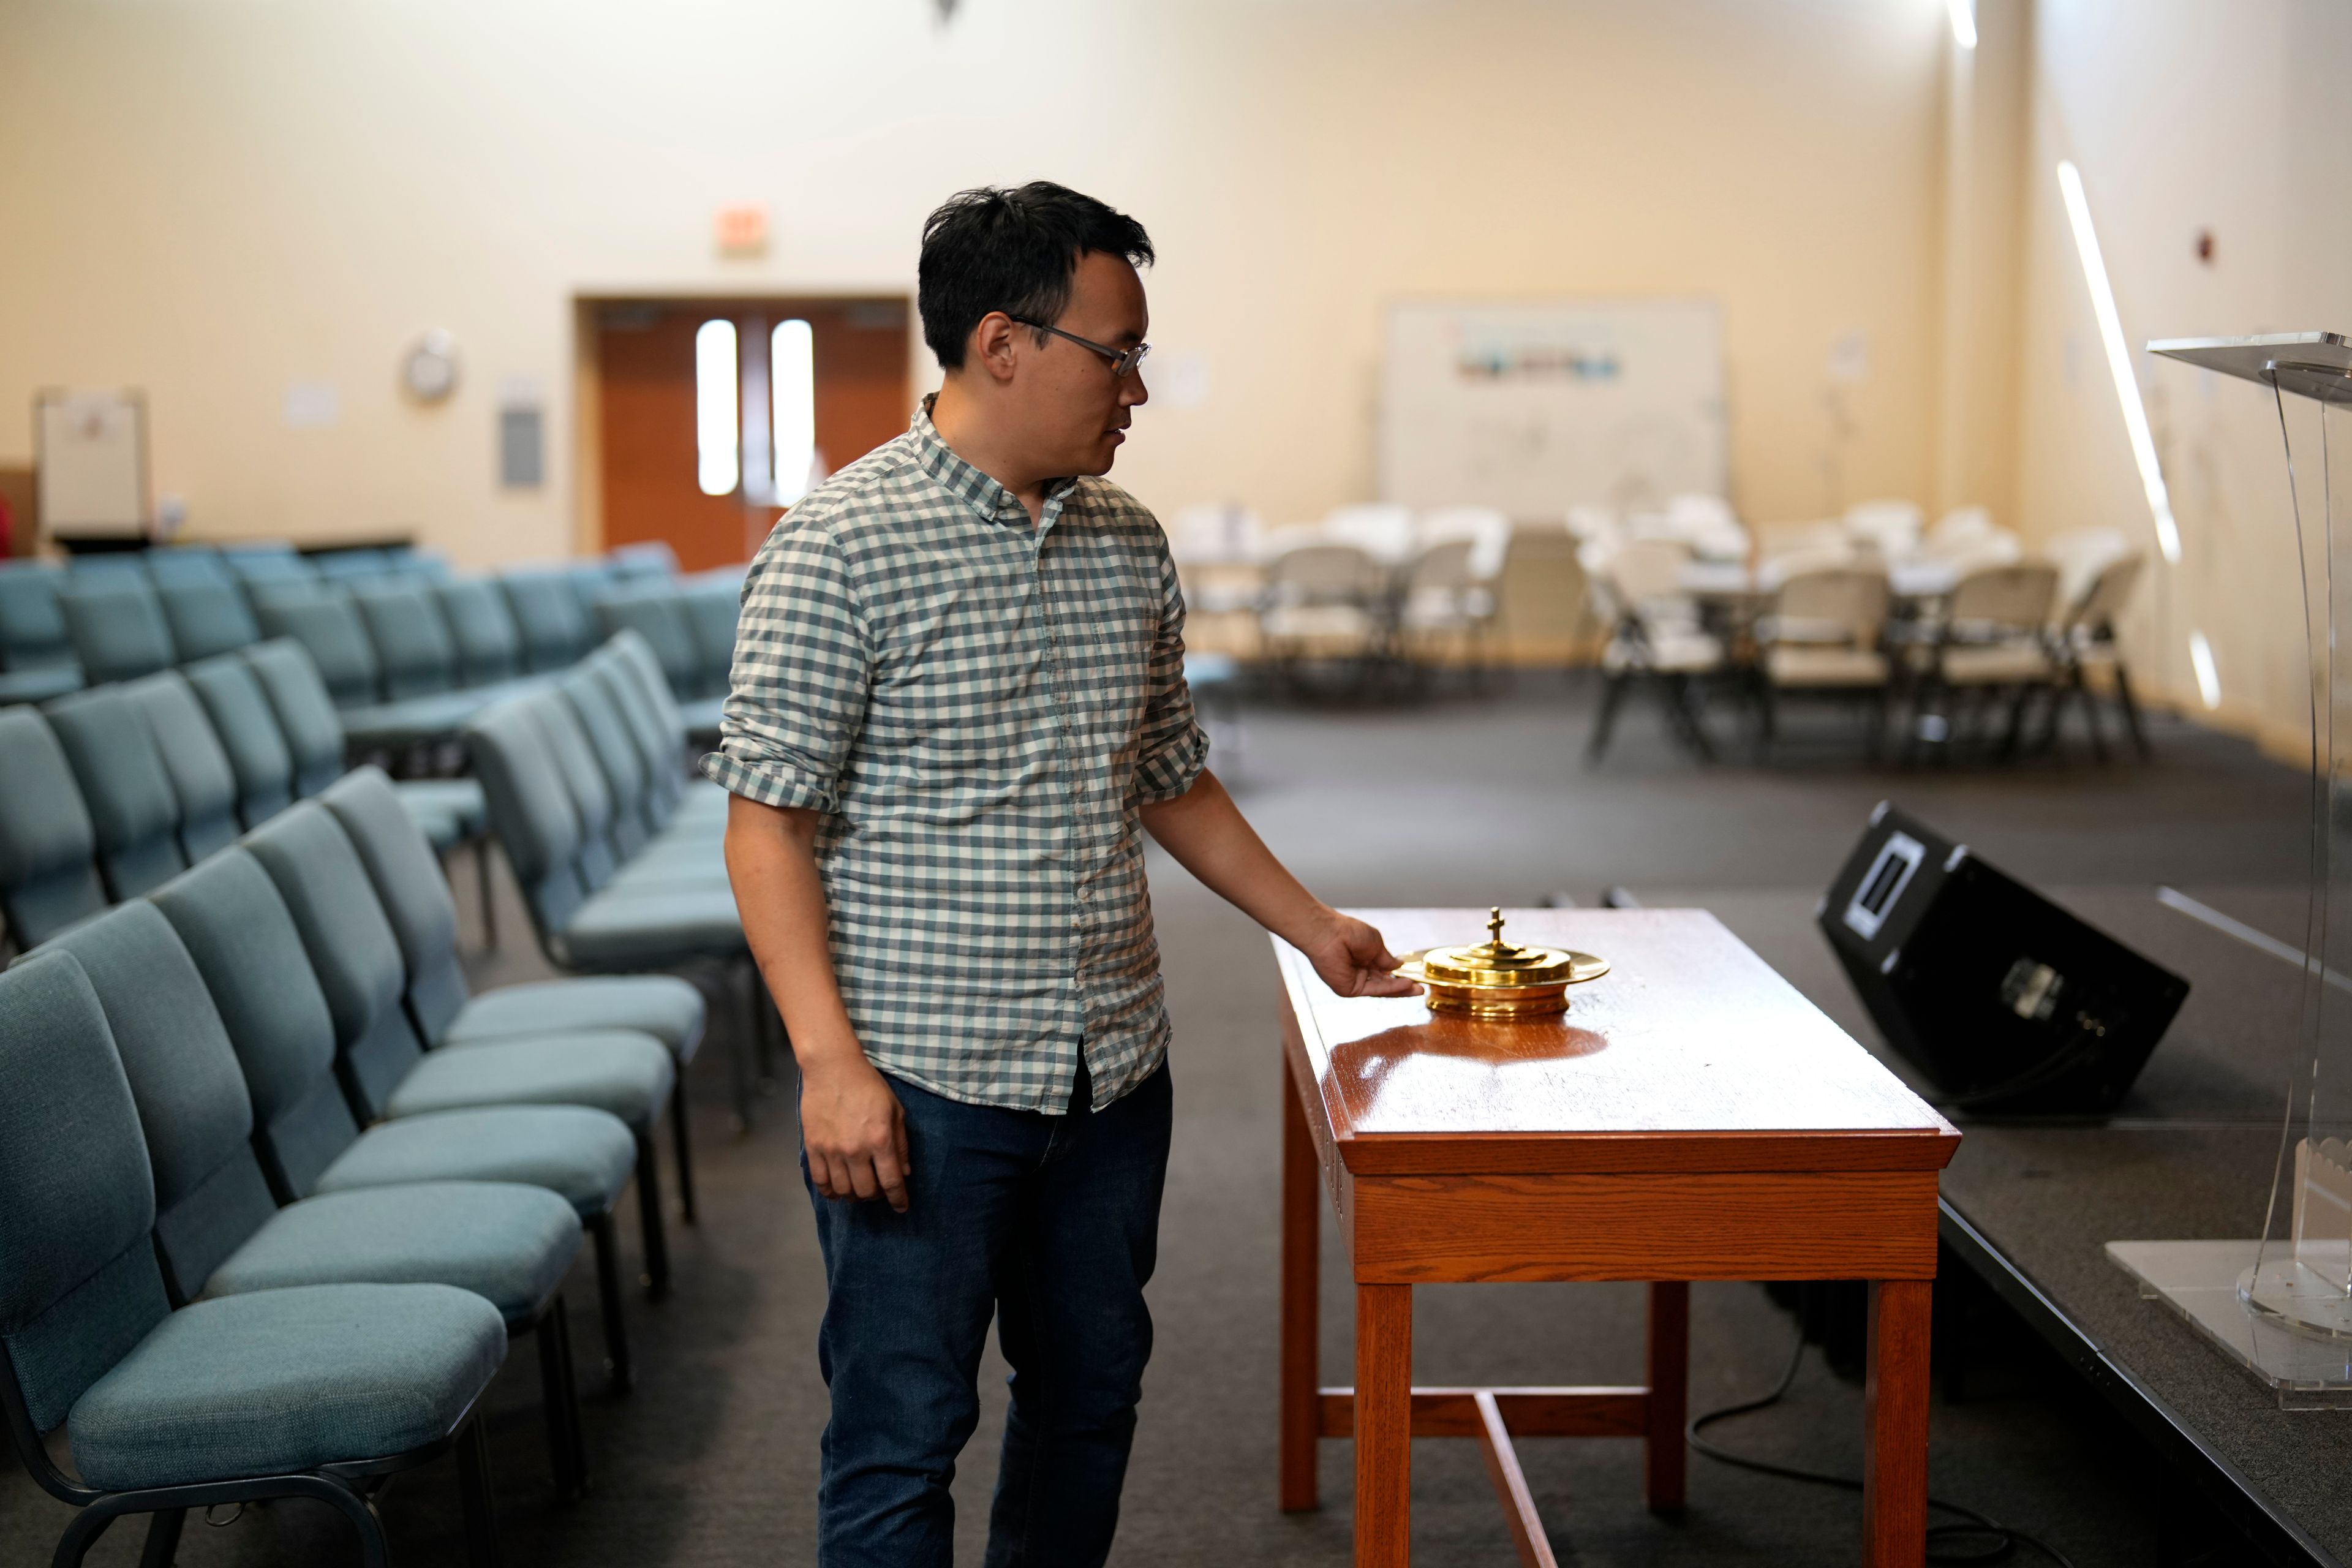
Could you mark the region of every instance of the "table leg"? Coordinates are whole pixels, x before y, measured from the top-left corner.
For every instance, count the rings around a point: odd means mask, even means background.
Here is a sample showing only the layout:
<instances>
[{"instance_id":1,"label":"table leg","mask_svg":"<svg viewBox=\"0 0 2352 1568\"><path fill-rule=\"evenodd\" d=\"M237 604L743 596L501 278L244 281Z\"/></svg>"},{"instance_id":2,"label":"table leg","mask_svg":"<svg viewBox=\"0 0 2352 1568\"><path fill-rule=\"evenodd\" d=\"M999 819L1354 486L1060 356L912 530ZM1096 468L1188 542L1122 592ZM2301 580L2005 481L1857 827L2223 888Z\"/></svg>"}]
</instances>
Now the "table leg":
<instances>
[{"instance_id":1,"label":"table leg","mask_svg":"<svg viewBox=\"0 0 2352 1568\"><path fill-rule=\"evenodd\" d=\"M1685 1507L1686 1459L1685 1426L1687 1415L1689 1284L1684 1281L1657 1281L1649 1285L1646 1425L1644 1449L1644 1496L1651 1511L1668 1514L1678 1513Z\"/></svg>"},{"instance_id":2,"label":"table leg","mask_svg":"<svg viewBox=\"0 0 2352 1568\"><path fill-rule=\"evenodd\" d=\"M1888 1280L1871 1283L1867 1355L1864 1515L1866 1568L1918 1568L1925 1559L1927 1482L1929 1341L1932 1281Z\"/></svg>"},{"instance_id":3,"label":"table leg","mask_svg":"<svg viewBox=\"0 0 2352 1568\"><path fill-rule=\"evenodd\" d=\"M1281 1088L1283 1134L1281 1188L1280 1357L1278 1381L1280 1414L1278 1469L1280 1507L1286 1512L1311 1510L1318 1506L1319 1242L1320 1182L1318 1165L1296 1085L1285 1062Z\"/></svg>"},{"instance_id":4,"label":"table leg","mask_svg":"<svg viewBox=\"0 0 2352 1568\"><path fill-rule=\"evenodd\" d=\"M1412 1289L1409 1285L1360 1285L1357 1286L1356 1373L1353 1410L1356 1475L1354 1532L1356 1568L1405 1568L1409 1562L1411 1429Z\"/></svg>"}]
</instances>

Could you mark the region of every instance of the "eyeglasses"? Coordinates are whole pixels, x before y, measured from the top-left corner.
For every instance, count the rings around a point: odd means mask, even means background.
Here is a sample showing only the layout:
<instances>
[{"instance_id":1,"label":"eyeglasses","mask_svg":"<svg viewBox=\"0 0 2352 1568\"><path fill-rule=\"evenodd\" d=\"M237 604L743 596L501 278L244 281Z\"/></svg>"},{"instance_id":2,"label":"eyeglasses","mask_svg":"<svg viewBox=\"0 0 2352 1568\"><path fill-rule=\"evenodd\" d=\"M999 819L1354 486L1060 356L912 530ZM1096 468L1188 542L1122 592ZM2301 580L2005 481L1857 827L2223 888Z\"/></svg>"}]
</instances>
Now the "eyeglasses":
<instances>
[{"instance_id":1,"label":"eyeglasses","mask_svg":"<svg viewBox=\"0 0 2352 1568\"><path fill-rule=\"evenodd\" d=\"M1010 318L1020 324L1065 339L1089 350L1105 359L1115 377L1123 379L1132 374L1150 352L1150 345L1145 343L1122 351L1087 339L1046 324L1020 318Z\"/></svg>"}]
</instances>

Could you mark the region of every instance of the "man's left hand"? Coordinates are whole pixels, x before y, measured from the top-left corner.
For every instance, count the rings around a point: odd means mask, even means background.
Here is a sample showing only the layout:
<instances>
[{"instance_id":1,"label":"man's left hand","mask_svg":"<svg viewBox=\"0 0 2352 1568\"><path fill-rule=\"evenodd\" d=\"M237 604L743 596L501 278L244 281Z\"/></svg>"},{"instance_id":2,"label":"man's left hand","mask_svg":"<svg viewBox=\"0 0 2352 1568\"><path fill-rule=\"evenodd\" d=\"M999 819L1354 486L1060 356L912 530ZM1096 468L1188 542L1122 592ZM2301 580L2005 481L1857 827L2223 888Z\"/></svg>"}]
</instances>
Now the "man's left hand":
<instances>
[{"instance_id":1,"label":"man's left hand","mask_svg":"<svg viewBox=\"0 0 2352 1568\"><path fill-rule=\"evenodd\" d=\"M1333 910L1328 912L1318 931L1298 945L1327 985L1341 996L1402 996L1417 994L1416 984L1392 973L1402 961L1389 952L1379 931L1367 922Z\"/></svg>"}]
</instances>

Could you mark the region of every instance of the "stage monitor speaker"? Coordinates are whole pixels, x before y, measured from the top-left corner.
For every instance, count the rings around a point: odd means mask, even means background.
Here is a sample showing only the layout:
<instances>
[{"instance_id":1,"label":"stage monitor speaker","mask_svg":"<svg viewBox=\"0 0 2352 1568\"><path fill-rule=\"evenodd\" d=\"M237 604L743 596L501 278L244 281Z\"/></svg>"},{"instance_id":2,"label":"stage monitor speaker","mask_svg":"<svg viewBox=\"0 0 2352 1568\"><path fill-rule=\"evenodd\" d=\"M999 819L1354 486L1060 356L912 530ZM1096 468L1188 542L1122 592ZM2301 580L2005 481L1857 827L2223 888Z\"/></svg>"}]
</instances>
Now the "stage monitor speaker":
<instances>
[{"instance_id":1,"label":"stage monitor speaker","mask_svg":"<svg viewBox=\"0 0 2352 1568\"><path fill-rule=\"evenodd\" d=\"M1885 1038L1948 1093L1947 1107L2000 1115L2097 1115L2119 1105L2188 994L2189 983L2121 944L1889 805L1882 802L1818 910L1818 921Z\"/></svg>"}]
</instances>

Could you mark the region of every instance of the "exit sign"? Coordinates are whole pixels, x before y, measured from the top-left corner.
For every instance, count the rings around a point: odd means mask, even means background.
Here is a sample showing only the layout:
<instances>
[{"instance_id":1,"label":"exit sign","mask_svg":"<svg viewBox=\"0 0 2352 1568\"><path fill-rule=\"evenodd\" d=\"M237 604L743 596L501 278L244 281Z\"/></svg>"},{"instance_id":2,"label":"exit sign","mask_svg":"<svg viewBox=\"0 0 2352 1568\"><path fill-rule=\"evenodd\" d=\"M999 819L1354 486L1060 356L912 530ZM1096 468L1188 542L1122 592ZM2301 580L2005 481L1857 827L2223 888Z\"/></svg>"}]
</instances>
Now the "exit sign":
<instances>
[{"instance_id":1,"label":"exit sign","mask_svg":"<svg viewBox=\"0 0 2352 1568\"><path fill-rule=\"evenodd\" d=\"M769 231L769 215L765 204L745 203L721 206L716 214L714 228L718 248L723 255L739 256L758 255L766 249Z\"/></svg>"}]
</instances>

